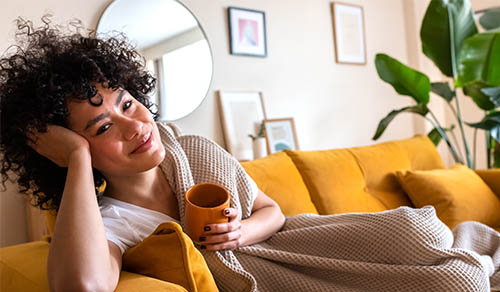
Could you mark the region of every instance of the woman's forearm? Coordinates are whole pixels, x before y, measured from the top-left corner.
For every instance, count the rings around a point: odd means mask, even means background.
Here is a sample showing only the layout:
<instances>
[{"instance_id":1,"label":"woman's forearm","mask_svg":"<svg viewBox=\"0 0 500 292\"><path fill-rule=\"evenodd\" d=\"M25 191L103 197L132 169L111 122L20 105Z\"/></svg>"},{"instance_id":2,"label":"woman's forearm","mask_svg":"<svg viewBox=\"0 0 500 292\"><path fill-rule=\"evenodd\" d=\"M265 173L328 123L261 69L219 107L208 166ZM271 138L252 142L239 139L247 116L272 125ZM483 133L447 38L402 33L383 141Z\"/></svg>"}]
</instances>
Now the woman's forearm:
<instances>
[{"instance_id":1,"label":"woman's forearm","mask_svg":"<svg viewBox=\"0 0 500 292\"><path fill-rule=\"evenodd\" d=\"M117 268L111 258L107 241L95 194L90 154L88 149L78 149L73 152L70 157L66 182L57 218L48 258L48 276L51 290L113 290L118 280ZM68 285L76 285L71 287Z\"/></svg>"},{"instance_id":2,"label":"woman's forearm","mask_svg":"<svg viewBox=\"0 0 500 292\"><path fill-rule=\"evenodd\" d=\"M242 220L242 237L240 241L240 246L245 246L264 241L281 229L285 221L285 218L277 204L266 206L255 211L248 219Z\"/></svg>"}]
</instances>

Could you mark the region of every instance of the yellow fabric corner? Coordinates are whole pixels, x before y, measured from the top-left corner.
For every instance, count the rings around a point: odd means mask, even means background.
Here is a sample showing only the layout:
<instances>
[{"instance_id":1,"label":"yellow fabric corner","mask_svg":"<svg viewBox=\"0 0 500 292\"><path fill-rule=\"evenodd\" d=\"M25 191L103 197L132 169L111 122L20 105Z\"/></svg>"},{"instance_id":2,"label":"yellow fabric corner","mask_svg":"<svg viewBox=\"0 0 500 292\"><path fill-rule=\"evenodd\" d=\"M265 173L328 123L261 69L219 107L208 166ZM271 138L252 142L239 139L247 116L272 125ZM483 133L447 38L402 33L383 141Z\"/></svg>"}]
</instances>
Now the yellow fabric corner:
<instances>
[{"instance_id":1,"label":"yellow fabric corner","mask_svg":"<svg viewBox=\"0 0 500 292\"><path fill-rule=\"evenodd\" d=\"M500 169L498 168L496 169L491 169L475 170L476 174L477 173L496 195L498 197L500 197Z\"/></svg>"},{"instance_id":2,"label":"yellow fabric corner","mask_svg":"<svg viewBox=\"0 0 500 292\"><path fill-rule=\"evenodd\" d=\"M398 179L405 190L416 207L422 207L428 205L432 205L435 207L438 217L447 225L451 228L455 227L458 223L471 220L478 221L493 227L500 226L500 201L482 179L472 170L462 165L458 164L453 167L448 169L440 169L424 171L400 171L396 172Z\"/></svg>"},{"instance_id":3,"label":"yellow fabric corner","mask_svg":"<svg viewBox=\"0 0 500 292\"><path fill-rule=\"evenodd\" d=\"M248 162L243 162L242 165L246 171L264 193L277 202L285 216L293 216L298 214L309 213L319 214L311 200L309 192L299 172L289 157L283 151L263 158Z\"/></svg>"},{"instance_id":4,"label":"yellow fabric corner","mask_svg":"<svg viewBox=\"0 0 500 292\"><path fill-rule=\"evenodd\" d=\"M0 248L0 291L49 291L48 282L46 272L46 264L49 247L49 243L42 241L33 242Z\"/></svg>"},{"instance_id":5,"label":"yellow fabric corner","mask_svg":"<svg viewBox=\"0 0 500 292\"><path fill-rule=\"evenodd\" d=\"M145 291L164 292L188 292L185 288L181 286L176 284L137 274L124 271L121 271L118 285L114 291L115 292Z\"/></svg>"},{"instance_id":6,"label":"yellow fabric corner","mask_svg":"<svg viewBox=\"0 0 500 292\"><path fill-rule=\"evenodd\" d=\"M305 183L310 192L312 200L321 215L355 212L376 212L386 210L386 207L376 198L366 191L365 179L357 163L354 158L347 149L337 149L335 150L313 151L286 151L293 161L302 175Z\"/></svg>"},{"instance_id":7,"label":"yellow fabric corner","mask_svg":"<svg viewBox=\"0 0 500 292\"><path fill-rule=\"evenodd\" d=\"M210 271L202 255L194 246L192 241L187 235L183 233L181 228L177 223L171 222L167 222L159 225L153 233L136 246L126 251L123 257L123 269L132 272L149 276L179 285L192 292L218 291L216 284Z\"/></svg>"}]
</instances>

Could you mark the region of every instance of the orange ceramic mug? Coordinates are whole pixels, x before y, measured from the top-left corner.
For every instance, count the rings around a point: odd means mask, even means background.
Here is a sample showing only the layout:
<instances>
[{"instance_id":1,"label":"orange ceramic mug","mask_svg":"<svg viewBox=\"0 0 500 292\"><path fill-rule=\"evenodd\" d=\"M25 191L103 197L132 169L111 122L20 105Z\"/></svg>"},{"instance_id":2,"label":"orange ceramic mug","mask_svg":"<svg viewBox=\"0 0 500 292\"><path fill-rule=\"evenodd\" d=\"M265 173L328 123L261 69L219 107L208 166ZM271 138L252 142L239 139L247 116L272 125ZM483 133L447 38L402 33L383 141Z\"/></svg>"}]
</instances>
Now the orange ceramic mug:
<instances>
[{"instance_id":1,"label":"orange ceramic mug","mask_svg":"<svg viewBox=\"0 0 500 292\"><path fill-rule=\"evenodd\" d=\"M186 233L190 236L193 241L198 242L200 237L204 231L204 227L209 224L225 223L229 221L229 218L224 215L224 210L230 206L230 194L225 188L219 185L211 183L201 183L193 186L186 192L185 199L185 221Z\"/></svg>"}]
</instances>

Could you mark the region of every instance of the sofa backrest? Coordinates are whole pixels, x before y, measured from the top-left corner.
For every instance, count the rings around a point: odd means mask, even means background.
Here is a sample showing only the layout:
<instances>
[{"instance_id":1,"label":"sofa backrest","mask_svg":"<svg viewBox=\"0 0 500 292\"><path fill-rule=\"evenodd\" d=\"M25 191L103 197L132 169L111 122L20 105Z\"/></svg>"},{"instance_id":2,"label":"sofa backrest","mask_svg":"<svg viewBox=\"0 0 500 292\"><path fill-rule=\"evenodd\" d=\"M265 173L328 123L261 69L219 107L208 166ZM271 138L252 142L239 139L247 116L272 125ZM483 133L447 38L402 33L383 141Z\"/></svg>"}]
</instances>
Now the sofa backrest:
<instances>
[{"instance_id":1,"label":"sofa backrest","mask_svg":"<svg viewBox=\"0 0 500 292\"><path fill-rule=\"evenodd\" d=\"M278 153L256 160L242 163L243 167L256 183L260 189L279 204L285 216L293 216L297 214L309 213L326 215L353 212L376 212L398 207L404 205L411 206L409 199L399 186L394 176L395 170L426 170L445 167L433 143L425 136L416 136L412 138L376 144L371 146L315 151L287 151ZM55 212L46 212L50 234L52 234L55 222Z\"/></svg>"},{"instance_id":2,"label":"sofa backrest","mask_svg":"<svg viewBox=\"0 0 500 292\"><path fill-rule=\"evenodd\" d=\"M411 206L411 202L399 185L394 174L396 170L423 170L445 168L441 158L432 142L425 136L419 135L409 139L387 142L368 146L317 151L285 151L286 155L291 159L300 177L287 175L285 179L275 179L281 175L276 173L273 177L258 174L259 166L272 159L276 163L288 163L283 154L274 154L265 158L243 163L243 166L264 192L279 203L285 216L292 216L299 213L313 213L303 202L307 201L307 195L320 215L335 214L351 212L376 212L395 208L401 206ZM298 189L302 189L301 194L297 194ZM286 196L293 192L293 197ZM289 173L294 172L289 168ZM282 206L282 201L287 204ZM301 198L299 201L293 198Z\"/></svg>"}]
</instances>

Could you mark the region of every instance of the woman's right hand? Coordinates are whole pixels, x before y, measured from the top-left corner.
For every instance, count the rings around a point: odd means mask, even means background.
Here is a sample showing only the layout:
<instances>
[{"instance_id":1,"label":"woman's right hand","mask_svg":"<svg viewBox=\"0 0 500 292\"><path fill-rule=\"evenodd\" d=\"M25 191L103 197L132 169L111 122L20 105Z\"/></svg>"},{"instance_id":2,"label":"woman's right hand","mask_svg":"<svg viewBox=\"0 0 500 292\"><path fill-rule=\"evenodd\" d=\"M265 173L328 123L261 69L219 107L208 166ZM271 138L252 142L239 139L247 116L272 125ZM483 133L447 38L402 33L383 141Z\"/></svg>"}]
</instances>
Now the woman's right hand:
<instances>
[{"instance_id":1,"label":"woman's right hand","mask_svg":"<svg viewBox=\"0 0 500 292\"><path fill-rule=\"evenodd\" d=\"M88 141L84 137L73 131L64 127L55 125L50 125L46 127L48 132L42 133L35 130L28 134L28 145L41 155L49 159L60 167L67 167L72 154L79 150L83 150L90 153Z\"/></svg>"}]
</instances>

